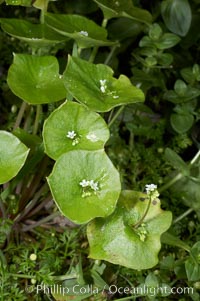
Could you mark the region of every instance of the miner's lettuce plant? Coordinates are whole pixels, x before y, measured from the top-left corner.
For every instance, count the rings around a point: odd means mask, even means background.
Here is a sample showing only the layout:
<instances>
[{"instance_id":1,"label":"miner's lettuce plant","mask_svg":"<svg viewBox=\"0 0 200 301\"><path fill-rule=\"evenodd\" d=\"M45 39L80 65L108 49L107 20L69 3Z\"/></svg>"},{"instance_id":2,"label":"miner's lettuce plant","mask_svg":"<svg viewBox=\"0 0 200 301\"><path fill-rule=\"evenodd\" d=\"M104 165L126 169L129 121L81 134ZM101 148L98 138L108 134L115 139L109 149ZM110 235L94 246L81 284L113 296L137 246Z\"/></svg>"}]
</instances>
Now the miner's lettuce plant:
<instances>
[{"instance_id":1,"label":"miner's lettuce plant","mask_svg":"<svg viewBox=\"0 0 200 301\"><path fill-rule=\"evenodd\" d=\"M175 104L170 120L173 129L179 133L185 133L193 125L195 104L193 110L187 111L187 102L196 99L199 95L199 89L189 82L188 86L181 80L176 81L173 91L166 88L162 77L157 79L156 85L153 80L155 69L170 68L174 58L170 52L166 52L180 42L178 25L172 33L165 33L158 23L152 24L152 16L148 11L134 6L131 1L119 0L120 1L94 0L104 15L102 26L84 16L47 12L48 0L34 2L34 7L41 10L40 22L34 24L27 20L1 18L0 22L3 30L11 36L29 45L29 53L14 53L13 62L8 71L7 82L12 92L23 101L18 117L21 118L28 103L37 112L33 130L35 144L30 146L31 134L19 129L12 134L4 131L0 131L0 183L4 183L15 177L23 166L28 169L25 163L29 150L24 144L29 145L32 153L35 152L34 163L45 154L53 160L53 167L46 179L55 202L62 214L75 224L87 224L87 234L90 247L90 258L104 260L130 268L138 270L151 268L158 263L158 256L161 246L161 236L171 226L172 213L161 208L157 185L146 186L146 193L121 188L120 174L109 157L105 148L110 136L110 128L127 105L143 104L148 89L157 86L165 88L164 99ZM133 54L138 63L142 65L142 71L133 66L133 81L123 74L116 76L113 69L108 65L113 53L120 45L118 40L109 39L106 27L108 20L122 18L139 22L139 30L143 28L148 33L139 42L140 51ZM198 159L199 153L194 157L189 166L181 160L175 152L167 148L165 156L180 171L163 189L173 186L177 181L188 177L192 180L191 168ZM59 60L53 54L52 47L62 48L66 42L71 47L65 62L65 66L61 68ZM40 114L43 109L51 106L51 112L42 124L42 140L35 137L38 131ZM104 63L94 63L99 47L110 47L110 52ZM171 28L169 1L163 1L162 14L167 27ZM193 263L191 256L185 265L191 279L197 279L190 272L190 268ZM30 1L5 1L14 5L30 5ZM187 73L194 70L182 70L182 75L186 81L191 81ZM184 35L188 29L188 23L180 34ZM196 254L197 246L188 251ZM169 243L167 236L162 236L164 242ZM193 81L200 81L197 75Z\"/></svg>"}]
</instances>

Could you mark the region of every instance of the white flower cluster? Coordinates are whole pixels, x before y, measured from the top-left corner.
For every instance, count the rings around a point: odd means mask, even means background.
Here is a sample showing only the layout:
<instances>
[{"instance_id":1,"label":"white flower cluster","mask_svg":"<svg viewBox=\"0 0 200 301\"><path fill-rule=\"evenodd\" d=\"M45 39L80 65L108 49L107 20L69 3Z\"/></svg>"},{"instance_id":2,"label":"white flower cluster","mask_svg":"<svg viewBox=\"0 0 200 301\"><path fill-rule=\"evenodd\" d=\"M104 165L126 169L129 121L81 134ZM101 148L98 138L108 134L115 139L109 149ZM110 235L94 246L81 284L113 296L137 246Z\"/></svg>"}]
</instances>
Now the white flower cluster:
<instances>
[{"instance_id":1,"label":"white flower cluster","mask_svg":"<svg viewBox=\"0 0 200 301\"><path fill-rule=\"evenodd\" d=\"M83 31L83 30L78 33L80 34L87 37L88 36L88 32L87 31Z\"/></svg>"},{"instance_id":2,"label":"white flower cluster","mask_svg":"<svg viewBox=\"0 0 200 301\"><path fill-rule=\"evenodd\" d=\"M91 187L90 188L95 191L99 190L98 183L99 182L94 182L94 180L90 180L90 181L84 179L79 183L83 188L87 187Z\"/></svg>"},{"instance_id":3,"label":"white flower cluster","mask_svg":"<svg viewBox=\"0 0 200 301\"><path fill-rule=\"evenodd\" d=\"M102 79L104 80L100 80L100 89L102 93L106 93L107 86L106 83L106 79Z\"/></svg>"},{"instance_id":4,"label":"white flower cluster","mask_svg":"<svg viewBox=\"0 0 200 301\"><path fill-rule=\"evenodd\" d=\"M145 189L148 195L149 194L151 193L149 192L152 192L157 189L157 185L153 184L147 184L145 185Z\"/></svg>"},{"instance_id":5,"label":"white flower cluster","mask_svg":"<svg viewBox=\"0 0 200 301\"><path fill-rule=\"evenodd\" d=\"M116 91L110 91L107 89L107 85L106 84L107 80L105 79L101 79L100 82L100 90L103 94L107 93L106 94L113 97L113 99L116 99L120 97L117 95L116 96Z\"/></svg>"},{"instance_id":6,"label":"white flower cluster","mask_svg":"<svg viewBox=\"0 0 200 301\"><path fill-rule=\"evenodd\" d=\"M145 187L146 193L151 196L152 199L154 199L158 197L159 195L158 191L157 190L157 185L153 184L146 184Z\"/></svg>"}]
</instances>

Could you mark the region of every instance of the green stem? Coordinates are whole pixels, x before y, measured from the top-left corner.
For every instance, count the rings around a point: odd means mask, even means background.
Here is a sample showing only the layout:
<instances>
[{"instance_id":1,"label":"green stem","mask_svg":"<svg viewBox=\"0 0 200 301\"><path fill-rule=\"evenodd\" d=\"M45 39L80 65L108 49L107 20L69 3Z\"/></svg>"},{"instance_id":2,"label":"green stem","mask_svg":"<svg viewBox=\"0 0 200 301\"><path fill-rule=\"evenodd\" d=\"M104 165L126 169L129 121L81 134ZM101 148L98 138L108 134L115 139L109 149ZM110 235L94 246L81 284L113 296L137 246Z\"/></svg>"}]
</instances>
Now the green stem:
<instances>
[{"instance_id":1,"label":"green stem","mask_svg":"<svg viewBox=\"0 0 200 301\"><path fill-rule=\"evenodd\" d=\"M193 208L189 208L189 209L175 219L174 218L173 224L177 223L178 222L184 218L192 212L195 210Z\"/></svg>"},{"instance_id":2,"label":"green stem","mask_svg":"<svg viewBox=\"0 0 200 301\"><path fill-rule=\"evenodd\" d=\"M144 214L143 215L137 223L132 226L135 228L137 228L141 225L145 218L149 210L151 203L151 195L149 198L149 201L146 209Z\"/></svg>"},{"instance_id":3,"label":"green stem","mask_svg":"<svg viewBox=\"0 0 200 301\"><path fill-rule=\"evenodd\" d=\"M108 65L108 64L110 61L116 49L119 45L116 45L112 47L110 52L106 59L105 58L104 64L107 65Z\"/></svg>"},{"instance_id":4,"label":"green stem","mask_svg":"<svg viewBox=\"0 0 200 301\"><path fill-rule=\"evenodd\" d=\"M73 45L72 54L73 57L78 57L79 56L78 53L78 47L76 42L74 41Z\"/></svg>"},{"instance_id":5,"label":"green stem","mask_svg":"<svg viewBox=\"0 0 200 301\"><path fill-rule=\"evenodd\" d=\"M99 46L95 46L97 47L94 47L91 53L90 57L88 61L91 63L93 63L99 48ZM102 26L104 28L106 28L108 20L107 19L103 19L101 27Z\"/></svg>"},{"instance_id":6,"label":"green stem","mask_svg":"<svg viewBox=\"0 0 200 301\"><path fill-rule=\"evenodd\" d=\"M41 8L40 20L40 23L43 24L44 24L45 20L45 13L47 12L49 0L45 0L44 2L44 6L42 10Z\"/></svg>"},{"instance_id":7,"label":"green stem","mask_svg":"<svg viewBox=\"0 0 200 301\"><path fill-rule=\"evenodd\" d=\"M17 116L16 121L13 128L14 130L20 126L24 113L27 107L27 105L24 101L21 105L20 109Z\"/></svg>"},{"instance_id":8,"label":"green stem","mask_svg":"<svg viewBox=\"0 0 200 301\"><path fill-rule=\"evenodd\" d=\"M111 126L115 121L117 118L121 113L125 107L126 106L121 106L111 120L108 124L108 127L112 127Z\"/></svg>"},{"instance_id":9,"label":"green stem","mask_svg":"<svg viewBox=\"0 0 200 301\"><path fill-rule=\"evenodd\" d=\"M34 279L37 277L33 276L24 274L21 274L9 273L10 276L15 277L29 279Z\"/></svg>"},{"instance_id":10,"label":"green stem","mask_svg":"<svg viewBox=\"0 0 200 301\"><path fill-rule=\"evenodd\" d=\"M97 45L96 47L94 47L91 53L90 57L88 61L91 63L93 63L99 48Z\"/></svg>"},{"instance_id":11,"label":"green stem","mask_svg":"<svg viewBox=\"0 0 200 301\"><path fill-rule=\"evenodd\" d=\"M42 111L42 107L41 105L37 105L36 110L36 115L34 124L33 129L33 135L36 135L38 130L39 125L40 117Z\"/></svg>"},{"instance_id":12,"label":"green stem","mask_svg":"<svg viewBox=\"0 0 200 301\"><path fill-rule=\"evenodd\" d=\"M0 195L0 207L2 214L3 219L6 219L7 217L5 206L4 207L3 201Z\"/></svg>"}]
</instances>

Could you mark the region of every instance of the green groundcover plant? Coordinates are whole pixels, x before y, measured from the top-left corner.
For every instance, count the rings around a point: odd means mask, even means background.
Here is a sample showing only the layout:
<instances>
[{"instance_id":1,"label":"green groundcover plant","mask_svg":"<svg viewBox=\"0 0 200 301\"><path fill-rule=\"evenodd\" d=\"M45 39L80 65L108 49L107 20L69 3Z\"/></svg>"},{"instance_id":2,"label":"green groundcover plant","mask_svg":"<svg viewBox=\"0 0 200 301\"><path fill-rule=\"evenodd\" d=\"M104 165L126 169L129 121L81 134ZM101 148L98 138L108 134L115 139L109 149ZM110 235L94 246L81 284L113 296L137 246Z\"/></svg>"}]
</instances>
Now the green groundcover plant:
<instances>
[{"instance_id":1,"label":"green groundcover plant","mask_svg":"<svg viewBox=\"0 0 200 301\"><path fill-rule=\"evenodd\" d=\"M198 27L200 20L198 0L168 0L160 1L104 0L64 1L34 0L0 0L0 23L2 30L0 34L1 60L0 73L1 77L0 142L0 218L1 222L0 246L1 300L191 300L199 300L200 280L200 205L199 120L200 74L198 42L200 37Z\"/></svg>"}]
</instances>

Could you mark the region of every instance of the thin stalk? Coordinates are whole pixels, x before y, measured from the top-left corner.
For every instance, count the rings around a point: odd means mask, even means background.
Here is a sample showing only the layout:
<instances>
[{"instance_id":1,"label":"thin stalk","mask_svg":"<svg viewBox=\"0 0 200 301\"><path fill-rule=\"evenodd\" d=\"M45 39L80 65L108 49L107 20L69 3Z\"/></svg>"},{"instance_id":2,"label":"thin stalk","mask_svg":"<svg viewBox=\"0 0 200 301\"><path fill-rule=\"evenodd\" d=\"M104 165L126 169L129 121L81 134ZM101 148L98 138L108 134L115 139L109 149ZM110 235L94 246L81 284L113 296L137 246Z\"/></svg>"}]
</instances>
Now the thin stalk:
<instances>
[{"instance_id":1,"label":"thin stalk","mask_svg":"<svg viewBox=\"0 0 200 301\"><path fill-rule=\"evenodd\" d=\"M4 206L2 198L0 196L0 207L2 214L2 216L5 220L7 218L5 206Z\"/></svg>"},{"instance_id":2,"label":"thin stalk","mask_svg":"<svg viewBox=\"0 0 200 301\"><path fill-rule=\"evenodd\" d=\"M44 158L41 165L40 166L39 172L35 174L31 182L30 186L28 186L26 190L25 189L21 197L20 202L20 210L22 210L28 201L29 200L32 198L38 187L42 178L46 172L46 169L49 159L48 157L44 157Z\"/></svg>"},{"instance_id":3,"label":"thin stalk","mask_svg":"<svg viewBox=\"0 0 200 301\"><path fill-rule=\"evenodd\" d=\"M55 218L56 217L61 215L62 214L58 211L55 212L50 215L49 215L46 217L37 222L36 222L33 224L26 226L25 225L22 229L23 232L31 231L30 230L43 224Z\"/></svg>"},{"instance_id":4,"label":"thin stalk","mask_svg":"<svg viewBox=\"0 0 200 301\"><path fill-rule=\"evenodd\" d=\"M114 45L111 49L110 53L109 54L105 60L104 62L105 66L106 64L107 66L110 61L116 49L119 45Z\"/></svg>"},{"instance_id":5,"label":"thin stalk","mask_svg":"<svg viewBox=\"0 0 200 301\"><path fill-rule=\"evenodd\" d=\"M14 125L13 130L14 130L20 126L24 113L28 105L24 102L21 104L21 106L17 116L16 121Z\"/></svg>"},{"instance_id":6,"label":"thin stalk","mask_svg":"<svg viewBox=\"0 0 200 301\"><path fill-rule=\"evenodd\" d=\"M50 201L52 200L52 198L51 194L49 195L35 208L28 214L28 217L32 216L42 209L44 206L45 205Z\"/></svg>"},{"instance_id":7,"label":"thin stalk","mask_svg":"<svg viewBox=\"0 0 200 301\"><path fill-rule=\"evenodd\" d=\"M42 10L41 8L40 21L41 22L39 23L44 24L45 20L45 17L44 16L47 11L48 7L49 0L45 0L44 2L44 6Z\"/></svg>"},{"instance_id":8,"label":"thin stalk","mask_svg":"<svg viewBox=\"0 0 200 301\"><path fill-rule=\"evenodd\" d=\"M37 105L36 110L36 115L34 124L33 129L33 135L36 135L39 127L40 116L42 111L42 107L41 105Z\"/></svg>"},{"instance_id":9,"label":"thin stalk","mask_svg":"<svg viewBox=\"0 0 200 301\"><path fill-rule=\"evenodd\" d=\"M16 222L20 220L30 212L30 211L35 205L39 199L44 190L45 190L47 186L46 182L39 190L35 195L33 199L29 202L21 213L17 216L16 217L14 220Z\"/></svg>"},{"instance_id":10,"label":"thin stalk","mask_svg":"<svg viewBox=\"0 0 200 301\"><path fill-rule=\"evenodd\" d=\"M79 56L78 53L78 47L76 42L73 43L72 56L74 57L78 57Z\"/></svg>"},{"instance_id":11,"label":"thin stalk","mask_svg":"<svg viewBox=\"0 0 200 301\"><path fill-rule=\"evenodd\" d=\"M174 184L179 180L185 176L181 173L178 173L175 177L165 184L160 188L158 189L159 193L160 193L167 189ZM200 156L200 149L194 157L189 164L189 166L191 166L197 161Z\"/></svg>"},{"instance_id":12,"label":"thin stalk","mask_svg":"<svg viewBox=\"0 0 200 301\"><path fill-rule=\"evenodd\" d=\"M145 212L141 218L137 223L133 225L134 228L138 228L142 223L147 215L148 212L151 204L151 195L149 198L149 201L146 209Z\"/></svg>"},{"instance_id":13,"label":"thin stalk","mask_svg":"<svg viewBox=\"0 0 200 301\"><path fill-rule=\"evenodd\" d=\"M175 224L187 216L192 212L195 210L193 208L189 208L189 209L175 219L174 218L173 224Z\"/></svg>"},{"instance_id":14,"label":"thin stalk","mask_svg":"<svg viewBox=\"0 0 200 301\"><path fill-rule=\"evenodd\" d=\"M108 124L108 127L112 127L111 126L115 121L117 118L121 113L125 107L126 106L121 106L111 120Z\"/></svg>"},{"instance_id":15,"label":"thin stalk","mask_svg":"<svg viewBox=\"0 0 200 301\"><path fill-rule=\"evenodd\" d=\"M88 61L92 63L93 63L99 48L99 46L95 46L97 47L94 47L91 53L90 57ZM106 28L108 20L107 19L103 19L101 27L102 26L104 28Z\"/></svg>"},{"instance_id":16,"label":"thin stalk","mask_svg":"<svg viewBox=\"0 0 200 301\"><path fill-rule=\"evenodd\" d=\"M94 47L91 53L90 57L88 61L91 63L93 63L99 48L97 45L96 47Z\"/></svg>"},{"instance_id":17,"label":"thin stalk","mask_svg":"<svg viewBox=\"0 0 200 301\"><path fill-rule=\"evenodd\" d=\"M31 118L32 110L31 106L29 106L28 105L27 112L24 124L23 129L27 131L29 129L31 122Z\"/></svg>"},{"instance_id":18,"label":"thin stalk","mask_svg":"<svg viewBox=\"0 0 200 301\"><path fill-rule=\"evenodd\" d=\"M200 155L200 149L191 161L190 164L191 165L193 165L198 159Z\"/></svg>"},{"instance_id":19,"label":"thin stalk","mask_svg":"<svg viewBox=\"0 0 200 301\"><path fill-rule=\"evenodd\" d=\"M183 174L182 173L178 173L175 177L168 182L158 189L159 193L160 193L167 189L174 184L183 177Z\"/></svg>"},{"instance_id":20,"label":"thin stalk","mask_svg":"<svg viewBox=\"0 0 200 301\"><path fill-rule=\"evenodd\" d=\"M9 273L10 276L15 277L29 279L34 279L37 277L33 276L24 274L21 274Z\"/></svg>"}]
</instances>

